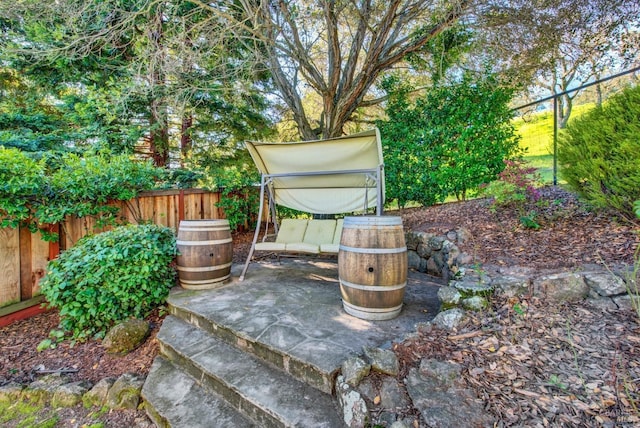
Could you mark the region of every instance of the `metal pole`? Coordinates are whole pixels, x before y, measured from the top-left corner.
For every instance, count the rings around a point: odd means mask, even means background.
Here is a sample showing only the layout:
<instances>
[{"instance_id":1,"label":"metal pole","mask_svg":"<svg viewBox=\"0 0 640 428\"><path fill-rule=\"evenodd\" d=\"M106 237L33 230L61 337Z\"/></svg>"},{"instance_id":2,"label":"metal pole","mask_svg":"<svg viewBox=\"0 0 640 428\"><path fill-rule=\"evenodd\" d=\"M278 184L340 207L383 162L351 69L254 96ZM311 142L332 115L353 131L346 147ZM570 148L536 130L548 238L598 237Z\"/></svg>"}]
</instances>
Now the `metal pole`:
<instances>
[{"instance_id":1,"label":"metal pole","mask_svg":"<svg viewBox=\"0 0 640 428\"><path fill-rule=\"evenodd\" d=\"M558 105L557 101L558 95L553 98L553 142L553 185L556 186L557 184L557 148L558 126Z\"/></svg>"},{"instance_id":2,"label":"metal pole","mask_svg":"<svg viewBox=\"0 0 640 428\"><path fill-rule=\"evenodd\" d=\"M266 185L264 173L261 177L260 196L259 209L257 223L251 247L247 258L239 279L239 281L243 281L245 277L249 265L254 252L256 243L258 238L262 220L264 202L265 188Z\"/></svg>"}]
</instances>

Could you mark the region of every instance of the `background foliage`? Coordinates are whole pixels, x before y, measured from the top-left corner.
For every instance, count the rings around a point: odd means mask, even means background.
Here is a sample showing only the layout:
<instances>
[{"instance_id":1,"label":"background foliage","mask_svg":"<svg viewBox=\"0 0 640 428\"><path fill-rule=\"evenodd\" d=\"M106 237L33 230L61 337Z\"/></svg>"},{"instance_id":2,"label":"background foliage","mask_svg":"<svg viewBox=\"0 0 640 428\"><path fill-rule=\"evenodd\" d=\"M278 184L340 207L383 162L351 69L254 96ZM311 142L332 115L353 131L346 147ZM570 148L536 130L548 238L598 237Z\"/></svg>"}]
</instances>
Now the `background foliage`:
<instances>
[{"instance_id":1,"label":"background foliage","mask_svg":"<svg viewBox=\"0 0 640 428\"><path fill-rule=\"evenodd\" d=\"M108 152L82 156L71 153L57 154L49 152L38 160L17 148L5 148L0 145L0 227L16 227L22 224L33 230L44 228L46 224L61 222L67 216L96 216L100 221L98 227L116 222L116 208L108 204L112 200L128 200L136 196L140 191L152 189L164 175L165 171L155 167L148 161L136 161L125 155L113 155Z\"/></svg>"},{"instance_id":2,"label":"background foliage","mask_svg":"<svg viewBox=\"0 0 640 428\"><path fill-rule=\"evenodd\" d=\"M41 283L41 289L50 305L60 310L61 326L77 339L85 339L94 335L103 336L109 328L119 321L132 317L143 318L153 309L165 301L171 287L175 285L175 269L169 265L177 254L174 232L169 228L153 225L130 225L118 227L114 230L83 238L74 246L49 263L47 274Z\"/></svg>"},{"instance_id":3,"label":"background foliage","mask_svg":"<svg viewBox=\"0 0 640 428\"><path fill-rule=\"evenodd\" d=\"M386 88L391 97L386 112L389 120L377 122L382 136L385 155L385 172L387 176L387 200L396 199L401 208L410 200L427 206L442 201L449 195L454 195L459 199L465 199L469 193L475 192L481 184L493 181L504 168L504 160L514 156L518 153L518 140L511 122L512 114L508 106L514 90L500 84L494 76L475 77L467 73L458 82L440 85L414 100L410 98L412 88L397 79L387 79Z\"/></svg>"},{"instance_id":4,"label":"background foliage","mask_svg":"<svg viewBox=\"0 0 640 428\"><path fill-rule=\"evenodd\" d=\"M597 107L569 124L565 133L561 135L559 143L559 160L562 165L561 174L571 188L596 207L613 209L628 219L634 219L633 203L640 198L640 85L629 88L614 96L601 107Z\"/></svg>"}]
</instances>

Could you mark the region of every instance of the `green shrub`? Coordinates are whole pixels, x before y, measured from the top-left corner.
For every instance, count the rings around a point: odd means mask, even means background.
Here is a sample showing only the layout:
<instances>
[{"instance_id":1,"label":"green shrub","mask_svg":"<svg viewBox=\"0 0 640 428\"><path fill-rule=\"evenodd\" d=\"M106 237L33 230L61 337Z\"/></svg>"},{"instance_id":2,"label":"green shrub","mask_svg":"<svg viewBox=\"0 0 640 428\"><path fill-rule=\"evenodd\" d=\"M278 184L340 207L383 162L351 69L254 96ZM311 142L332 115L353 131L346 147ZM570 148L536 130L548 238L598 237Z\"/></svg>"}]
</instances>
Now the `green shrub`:
<instances>
[{"instance_id":1,"label":"green shrub","mask_svg":"<svg viewBox=\"0 0 640 428\"><path fill-rule=\"evenodd\" d=\"M570 123L559 141L558 157L561 164L561 174L571 188L595 207L612 209L629 219L634 219L633 203L640 198L640 85L625 90L609 99L602 107L597 107Z\"/></svg>"},{"instance_id":2,"label":"green shrub","mask_svg":"<svg viewBox=\"0 0 640 428\"><path fill-rule=\"evenodd\" d=\"M0 145L0 227L17 227L22 223L27 223L32 216L32 203L36 201L38 196L42 196L45 185L44 162L35 160L20 150L13 148L5 148Z\"/></svg>"},{"instance_id":3,"label":"green shrub","mask_svg":"<svg viewBox=\"0 0 640 428\"><path fill-rule=\"evenodd\" d=\"M83 238L74 246L49 263L46 276L41 283L42 291L51 307L59 308L62 328L71 332L75 339L85 339L93 335L102 336L116 322L132 317L143 317L165 301L170 289L175 283L175 269L170 265L177 252L173 229L154 225L129 225L96 235Z\"/></svg>"},{"instance_id":4,"label":"green shrub","mask_svg":"<svg viewBox=\"0 0 640 428\"><path fill-rule=\"evenodd\" d=\"M497 179L485 186L481 186L481 194L493 198L491 210L495 212L498 208L503 207L515 206L517 208L522 208L527 201L535 202L541 197L537 189L540 185L541 179L535 168L527 166L525 161L521 159L504 160L505 167L503 171L499 173Z\"/></svg>"},{"instance_id":5,"label":"green shrub","mask_svg":"<svg viewBox=\"0 0 640 428\"><path fill-rule=\"evenodd\" d=\"M46 201L37 208L36 213L39 222L53 223L62 222L67 215L83 216L96 216L102 223L98 222L99 227L105 224L114 224L117 208L108 204L114 200L128 200L133 198L141 191L151 189L162 176L164 170L154 167L150 161L142 162L132 160L128 155L114 155L107 153L81 156L74 154L65 154L48 177L49 195Z\"/></svg>"},{"instance_id":6,"label":"green shrub","mask_svg":"<svg viewBox=\"0 0 640 428\"><path fill-rule=\"evenodd\" d=\"M58 154L49 151L40 159L19 150L0 146L0 227L12 227L25 226L34 232L39 228L46 230L46 224L62 222L66 216L74 215L79 217L93 216L98 220L97 227L116 223L117 208L109 203L114 200L128 200L136 196L140 191L152 189L165 172L161 169L155 167L149 162L137 161L126 155L113 155L107 152L80 156L72 153ZM58 239L56 235L44 233L43 238L50 240Z\"/></svg>"},{"instance_id":7,"label":"green shrub","mask_svg":"<svg viewBox=\"0 0 640 428\"><path fill-rule=\"evenodd\" d=\"M386 110L389 120L376 122L380 129L385 157L386 193L389 200L396 199L401 207L411 200L427 206L442 201L449 195L454 195L459 199L465 199L469 193L475 192L481 184L492 181L504 168L503 160L515 156L518 151L518 139L511 121L512 113L508 105L513 93L512 89L500 85L492 75L477 78L467 74L458 82L433 87L425 96L413 101L409 98L413 90L397 79L388 79L385 83L385 89L391 96Z\"/></svg>"}]
</instances>

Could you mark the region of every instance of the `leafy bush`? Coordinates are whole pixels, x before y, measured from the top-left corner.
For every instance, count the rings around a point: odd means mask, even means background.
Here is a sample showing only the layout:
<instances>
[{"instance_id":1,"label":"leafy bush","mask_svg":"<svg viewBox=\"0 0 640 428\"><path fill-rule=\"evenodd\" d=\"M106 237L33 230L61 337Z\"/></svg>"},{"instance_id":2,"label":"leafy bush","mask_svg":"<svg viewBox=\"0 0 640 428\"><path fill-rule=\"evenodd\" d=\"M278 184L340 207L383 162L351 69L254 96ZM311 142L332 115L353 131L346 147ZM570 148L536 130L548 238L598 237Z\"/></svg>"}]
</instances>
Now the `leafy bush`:
<instances>
[{"instance_id":1,"label":"leafy bush","mask_svg":"<svg viewBox=\"0 0 640 428\"><path fill-rule=\"evenodd\" d=\"M239 161L234 164L222 164L212 168L207 168L207 173L208 181L202 181L203 187L207 188L218 189L221 196L217 206L223 209L225 217L229 222L231 230L235 230L242 226L246 226L250 227L249 222L256 217L259 206L259 193L257 190L257 185L260 181L260 176L252 161L245 160L245 162Z\"/></svg>"},{"instance_id":2,"label":"leafy bush","mask_svg":"<svg viewBox=\"0 0 640 428\"><path fill-rule=\"evenodd\" d=\"M525 161L518 159L504 160L505 167L503 171L498 174L498 179L493 181L486 186L481 186L483 195L493 197L492 208L493 212L498 208L512 205L521 206L527 201L536 202L540 196L537 188L540 184L541 179L535 168L526 166Z\"/></svg>"},{"instance_id":3,"label":"leafy bush","mask_svg":"<svg viewBox=\"0 0 640 428\"><path fill-rule=\"evenodd\" d=\"M513 91L500 85L491 75L476 80L466 74L459 82L434 87L423 97L411 103L409 98L412 88L406 86L397 79L390 79L385 82L385 88L391 97L386 110L389 120L376 123L381 131L385 155L385 169L388 199L396 199L401 207L411 200L427 206L443 200L449 195L454 195L459 199L465 199L468 193L477 190L479 185L493 180L504 168L503 160L514 156L518 150L518 138L511 123L512 113L508 107Z\"/></svg>"},{"instance_id":4,"label":"leafy bush","mask_svg":"<svg viewBox=\"0 0 640 428\"><path fill-rule=\"evenodd\" d=\"M5 148L0 145L0 227L18 227L21 223L26 222L33 216L31 207L36 197L42 195L46 184L44 170L44 162L35 160L20 150L13 148Z\"/></svg>"},{"instance_id":5,"label":"leafy bush","mask_svg":"<svg viewBox=\"0 0 640 428\"><path fill-rule=\"evenodd\" d=\"M490 208L495 213L499 208L509 207L513 207L517 210L520 222L525 228L534 229L539 229L540 227L536 218L537 214L536 210L527 211L526 207L528 203L536 203L540 198L540 192L537 190L541 183L541 179L540 174L536 172L536 168L527 166L524 160L518 158L504 161L505 165L505 169L498 175L498 179L493 181L485 186L481 186L481 194L493 198Z\"/></svg>"},{"instance_id":6,"label":"leafy bush","mask_svg":"<svg viewBox=\"0 0 640 428\"><path fill-rule=\"evenodd\" d=\"M61 327L78 339L85 339L93 335L102 336L116 322L132 317L143 317L156 307L164 302L175 281L175 269L170 265L177 252L173 229L154 225L130 225L118 227L111 231L83 238L74 246L49 263L46 276L41 283L42 291L50 306L60 309Z\"/></svg>"},{"instance_id":7,"label":"leafy bush","mask_svg":"<svg viewBox=\"0 0 640 428\"><path fill-rule=\"evenodd\" d=\"M59 155L48 155L38 160L17 149L0 148L0 226L5 227L27 226L33 231L46 224L61 222L67 215L84 216L96 216L99 220L98 227L108 224L114 224L116 208L108 203L114 200L127 200L133 198L141 191L153 188L164 172L149 162L138 162L125 155L113 155L109 153L81 156L70 153ZM44 235L45 239L54 239L55 236Z\"/></svg>"},{"instance_id":8,"label":"leafy bush","mask_svg":"<svg viewBox=\"0 0 640 428\"><path fill-rule=\"evenodd\" d=\"M561 166L560 173L571 188L595 207L613 209L628 219L634 219L633 203L640 198L640 85L625 90L609 99L602 107L597 107L570 123L559 141L558 156Z\"/></svg>"},{"instance_id":9,"label":"leafy bush","mask_svg":"<svg viewBox=\"0 0 640 428\"><path fill-rule=\"evenodd\" d=\"M62 221L67 215L86 216L96 216L108 223L111 223L118 208L108 205L111 200L128 200L133 198L141 191L153 188L156 181L162 177L163 171L155 167L149 162L141 162L133 161L126 155L112 155L108 153L102 153L92 156L79 156L75 154L65 154L57 168L49 174L49 189L50 195L45 204L40 205L35 214L41 222L54 223Z\"/></svg>"}]
</instances>

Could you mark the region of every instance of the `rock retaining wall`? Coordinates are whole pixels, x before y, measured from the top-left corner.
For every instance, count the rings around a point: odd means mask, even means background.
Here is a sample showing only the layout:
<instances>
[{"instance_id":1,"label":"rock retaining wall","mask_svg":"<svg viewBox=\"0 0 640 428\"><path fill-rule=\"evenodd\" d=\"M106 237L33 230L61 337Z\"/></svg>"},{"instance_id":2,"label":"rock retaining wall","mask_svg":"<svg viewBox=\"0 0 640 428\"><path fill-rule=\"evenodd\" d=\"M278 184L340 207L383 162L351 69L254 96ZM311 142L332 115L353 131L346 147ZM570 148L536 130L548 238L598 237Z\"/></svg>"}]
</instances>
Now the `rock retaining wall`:
<instances>
[{"instance_id":1,"label":"rock retaining wall","mask_svg":"<svg viewBox=\"0 0 640 428\"><path fill-rule=\"evenodd\" d=\"M495 293L509 297L519 296L527 294L540 298L550 303L573 302L587 299L595 304L613 309L632 307L632 303L640 304L640 295L637 274L632 267L620 266L609 268L599 265L586 265L570 270L541 270L517 266L505 268L485 265L480 268L459 267L455 278L449 281L448 285L440 289L438 295L442 303L442 309L448 309L454 307L476 310L486 307L489 303L488 298Z\"/></svg>"},{"instance_id":2,"label":"rock retaining wall","mask_svg":"<svg viewBox=\"0 0 640 428\"><path fill-rule=\"evenodd\" d=\"M99 409L105 406L111 409L129 409L134 410L138 409L141 402L140 392L144 382L144 377L130 373L126 373L117 378L104 378L94 385L84 381L72 381L70 377L61 373L43 375L28 385L12 383L0 387L0 402L12 402L22 399L41 403L55 408L82 405L87 408L95 407ZM135 420L134 428L149 428L154 425L144 416Z\"/></svg>"},{"instance_id":3,"label":"rock retaining wall","mask_svg":"<svg viewBox=\"0 0 640 428\"><path fill-rule=\"evenodd\" d=\"M462 244L469 239L469 233L466 229L461 228L449 231L445 234L441 235L434 233L409 231L405 233L405 238L407 246L409 268L432 275L440 277L447 280L456 276L459 271L459 267L473 262L473 258L459 249L458 245Z\"/></svg>"}]
</instances>

